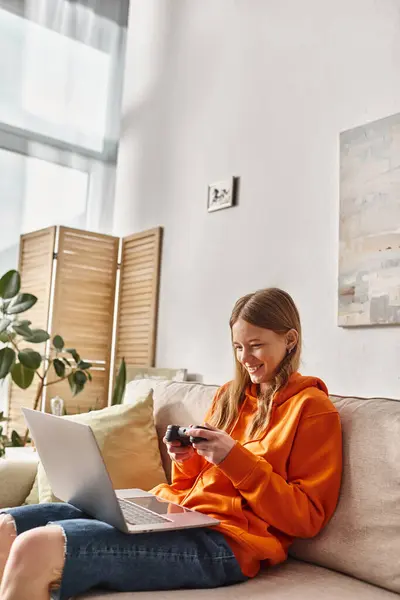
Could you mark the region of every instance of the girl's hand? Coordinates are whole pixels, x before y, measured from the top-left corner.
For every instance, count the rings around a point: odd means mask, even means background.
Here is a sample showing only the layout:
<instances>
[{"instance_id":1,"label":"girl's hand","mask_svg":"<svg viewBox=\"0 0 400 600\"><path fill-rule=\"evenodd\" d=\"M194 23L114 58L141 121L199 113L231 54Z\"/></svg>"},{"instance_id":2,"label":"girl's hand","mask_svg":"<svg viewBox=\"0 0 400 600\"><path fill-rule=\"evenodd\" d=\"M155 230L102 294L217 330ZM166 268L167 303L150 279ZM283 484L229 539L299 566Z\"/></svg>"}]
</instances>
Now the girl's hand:
<instances>
[{"instance_id":1,"label":"girl's hand","mask_svg":"<svg viewBox=\"0 0 400 600\"><path fill-rule=\"evenodd\" d=\"M167 451L169 456L171 460L179 463L187 460L193 457L195 453L195 451L192 446L182 446L180 441L176 441L168 442L164 436L163 441L167 447Z\"/></svg>"},{"instance_id":2,"label":"girl's hand","mask_svg":"<svg viewBox=\"0 0 400 600\"><path fill-rule=\"evenodd\" d=\"M210 463L217 465L223 461L236 443L234 439L224 431L218 429L207 423L203 425L208 429L199 429L192 427L186 431L187 435L195 437L202 437L207 439L207 441L203 441L193 445L198 454L204 457Z\"/></svg>"}]
</instances>

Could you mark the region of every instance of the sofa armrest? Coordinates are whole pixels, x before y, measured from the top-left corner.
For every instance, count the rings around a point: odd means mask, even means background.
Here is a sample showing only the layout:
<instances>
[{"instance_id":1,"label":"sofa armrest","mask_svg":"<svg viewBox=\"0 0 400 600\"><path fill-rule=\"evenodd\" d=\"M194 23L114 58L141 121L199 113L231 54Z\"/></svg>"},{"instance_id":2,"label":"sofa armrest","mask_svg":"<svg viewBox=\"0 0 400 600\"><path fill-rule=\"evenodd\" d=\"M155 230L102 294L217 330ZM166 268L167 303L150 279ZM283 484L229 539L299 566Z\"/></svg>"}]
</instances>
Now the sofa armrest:
<instances>
[{"instance_id":1,"label":"sofa armrest","mask_svg":"<svg viewBox=\"0 0 400 600\"><path fill-rule=\"evenodd\" d=\"M5 508L19 506L22 504L28 495L33 485L37 470L37 463L30 460L24 461L18 460L18 461L7 459L0 459L0 508Z\"/></svg>"}]
</instances>

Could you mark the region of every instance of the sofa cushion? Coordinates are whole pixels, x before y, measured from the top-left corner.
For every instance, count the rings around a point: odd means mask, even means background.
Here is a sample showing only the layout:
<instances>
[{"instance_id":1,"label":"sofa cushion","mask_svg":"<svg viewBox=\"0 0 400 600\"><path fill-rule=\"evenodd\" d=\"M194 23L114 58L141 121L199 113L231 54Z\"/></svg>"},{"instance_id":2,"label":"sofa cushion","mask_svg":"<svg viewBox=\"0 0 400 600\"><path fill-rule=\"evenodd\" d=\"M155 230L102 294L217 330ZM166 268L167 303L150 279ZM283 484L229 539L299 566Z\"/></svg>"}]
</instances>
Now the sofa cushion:
<instances>
[{"instance_id":1,"label":"sofa cushion","mask_svg":"<svg viewBox=\"0 0 400 600\"><path fill-rule=\"evenodd\" d=\"M333 571L294 560L288 560L286 563L262 572L254 578L244 583L232 586L208 590L186 590L162 591L153 593L145 592L126 593L106 592L94 592L78 596L75 600L188 600L228 600L332 600L398 600L398 595Z\"/></svg>"},{"instance_id":2,"label":"sofa cushion","mask_svg":"<svg viewBox=\"0 0 400 600\"><path fill-rule=\"evenodd\" d=\"M22 461L0 458L0 508L13 507L22 504L27 495L32 487L37 471L37 464L31 460L22 460Z\"/></svg>"},{"instance_id":3,"label":"sofa cushion","mask_svg":"<svg viewBox=\"0 0 400 600\"><path fill-rule=\"evenodd\" d=\"M154 425L152 389L145 395L137 398L135 403L128 405L118 405L92 412L64 417L66 419L89 425L92 429L102 454L114 488L141 488L147 490L158 484L166 481L165 474L161 464L157 437ZM53 494L42 465L39 462L38 477L39 502L51 502L57 500ZM25 503L32 503L31 496Z\"/></svg>"},{"instance_id":4,"label":"sofa cushion","mask_svg":"<svg viewBox=\"0 0 400 600\"><path fill-rule=\"evenodd\" d=\"M128 384L124 400L127 403L134 402L138 395L145 393L150 384L154 391L154 416L164 469L169 482L170 481L171 463L162 439L169 424L187 425L194 424L201 424L219 386L207 385L191 382L155 381L148 379L132 381Z\"/></svg>"},{"instance_id":5,"label":"sofa cushion","mask_svg":"<svg viewBox=\"0 0 400 600\"><path fill-rule=\"evenodd\" d=\"M336 512L324 530L315 538L307 540L296 540L290 551L291 555L310 562L340 571L396 592L400 593L400 402L395 400L332 397L335 405L339 411L343 428L344 464L341 493Z\"/></svg>"}]
</instances>

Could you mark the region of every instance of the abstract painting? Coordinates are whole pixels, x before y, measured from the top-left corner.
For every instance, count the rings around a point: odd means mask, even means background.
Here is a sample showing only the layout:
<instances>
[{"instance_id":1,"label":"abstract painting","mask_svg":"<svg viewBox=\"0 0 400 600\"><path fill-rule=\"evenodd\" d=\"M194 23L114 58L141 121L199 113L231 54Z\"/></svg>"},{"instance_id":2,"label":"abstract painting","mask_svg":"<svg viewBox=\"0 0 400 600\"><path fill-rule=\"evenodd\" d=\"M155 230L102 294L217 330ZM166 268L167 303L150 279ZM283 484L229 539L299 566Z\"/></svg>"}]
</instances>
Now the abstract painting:
<instances>
[{"instance_id":1,"label":"abstract painting","mask_svg":"<svg viewBox=\"0 0 400 600\"><path fill-rule=\"evenodd\" d=\"M400 113L341 133L340 138L340 220L338 325L343 326L360 326L400 324Z\"/></svg>"}]
</instances>

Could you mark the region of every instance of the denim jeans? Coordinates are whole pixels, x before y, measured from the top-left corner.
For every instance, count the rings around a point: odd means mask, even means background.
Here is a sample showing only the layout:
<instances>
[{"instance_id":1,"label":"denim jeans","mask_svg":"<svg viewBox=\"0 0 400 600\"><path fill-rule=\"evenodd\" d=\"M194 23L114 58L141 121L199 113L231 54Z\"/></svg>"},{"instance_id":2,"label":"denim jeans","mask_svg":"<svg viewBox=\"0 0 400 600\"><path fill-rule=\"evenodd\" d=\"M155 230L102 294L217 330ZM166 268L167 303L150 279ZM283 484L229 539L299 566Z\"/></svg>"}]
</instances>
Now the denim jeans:
<instances>
[{"instance_id":1,"label":"denim jeans","mask_svg":"<svg viewBox=\"0 0 400 600\"><path fill-rule=\"evenodd\" d=\"M18 534L50 523L59 525L64 529L66 540L66 556L60 591L53 592L53 599L64 600L94 588L119 591L149 591L188 588L211 588L238 583L247 580L223 534L208 528L202 528L135 534L126 534L105 523L92 519L70 504L53 503L5 509L0 512L9 514L14 518Z\"/></svg>"}]
</instances>

